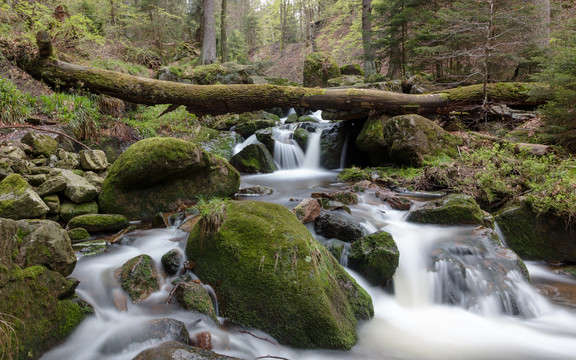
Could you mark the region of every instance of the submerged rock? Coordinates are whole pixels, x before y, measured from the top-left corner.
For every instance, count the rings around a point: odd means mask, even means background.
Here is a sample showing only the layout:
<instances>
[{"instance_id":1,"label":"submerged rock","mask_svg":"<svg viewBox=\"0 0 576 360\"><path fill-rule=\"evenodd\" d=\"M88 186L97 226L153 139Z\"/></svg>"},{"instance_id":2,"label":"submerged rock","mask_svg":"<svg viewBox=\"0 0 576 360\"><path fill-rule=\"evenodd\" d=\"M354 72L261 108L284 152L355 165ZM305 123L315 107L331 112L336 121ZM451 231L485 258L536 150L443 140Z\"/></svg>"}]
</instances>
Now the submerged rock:
<instances>
[{"instance_id":1,"label":"submerged rock","mask_svg":"<svg viewBox=\"0 0 576 360\"><path fill-rule=\"evenodd\" d=\"M210 284L218 295L222 315L241 325L260 329L272 335L282 343L302 348L350 349L357 341L356 326L359 320L368 319L374 315L370 298L323 247L313 239L310 233L287 208L276 204L252 201L232 202L227 204L218 229L208 232L202 220L191 230L186 249L187 257L195 262L195 271L204 283Z\"/></svg>"},{"instance_id":2,"label":"submerged rock","mask_svg":"<svg viewBox=\"0 0 576 360\"><path fill-rule=\"evenodd\" d=\"M134 303L139 303L160 288L158 271L152 258L148 255L140 255L127 261L122 267L119 274L119 278L121 282L121 286L128 294L131 299Z\"/></svg>"},{"instance_id":3,"label":"submerged rock","mask_svg":"<svg viewBox=\"0 0 576 360\"><path fill-rule=\"evenodd\" d=\"M320 215L322 208L320 204L317 199L312 198L308 198L301 201L292 211L303 224L315 221L318 216Z\"/></svg>"},{"instance_id":4,"label":"submerged rock","mask_svg":"<svg viewBox=\"0 0 576 360\"><path fill-rule=\"evenodd\" d=\"M420 223L444 225L483 225L487 222L486 217L483 211L475 201L473 197L467 195L453 194L438 200L425 203L423 206L410 212L407 217L408 221Z\"/></svg>"},{"instance_id":5,"label":"submerged rock","mask_svg":"<svg viewBox=\"0 0 576 360\"><path fill-rule=\"evenodd\" d=\"M151 138L138 142L127 149L109 169L109 173L103 184L99 200L102 212L123 214L129 219L150 219L158 212L167 210L172 204L195 201L199 195L210 197L226 197L236 193L240 183L240 174L226 160L208 153L195 144L174 138Z\"/></svg>"},{"instance_id":6,"label":"submerged rock","mask_svg":"<svg viewBox=\"0 0 576 360\"><path fill-rule=\"evenodd\" d=\"M362 238L352 244L349 254L349 267L357 271L367 279L369 283L375 286L388 286L398 266L400 253L396 244L391 234L383 231L379 231Z\"/></svg>"},{"instance_id":7,"label":"submerged rock","mask_svg":"<svg viewBox=\"0 0 576 360\"><path fill-rule=\"evenodd\" d=\"M333 211L335 212L325 212L319 215L315 220L314 228L317 233L327 238L336 238L348 242L353 242L359 239L364 235L360 224L360 220L346 213Z\"/></svg>"},{"instance_id":8,"label":"submerged rock","mask_svg":"<svg viewBox=\"0 0 576 360\"><path fill-rule=\"evenodd\" d=\"M161 257L161 262L167 274L172 275L176 274L180 268L180 267L183 262L183 256L182 252L178 249L172 249Z\"/></svg>"}]
</instances>

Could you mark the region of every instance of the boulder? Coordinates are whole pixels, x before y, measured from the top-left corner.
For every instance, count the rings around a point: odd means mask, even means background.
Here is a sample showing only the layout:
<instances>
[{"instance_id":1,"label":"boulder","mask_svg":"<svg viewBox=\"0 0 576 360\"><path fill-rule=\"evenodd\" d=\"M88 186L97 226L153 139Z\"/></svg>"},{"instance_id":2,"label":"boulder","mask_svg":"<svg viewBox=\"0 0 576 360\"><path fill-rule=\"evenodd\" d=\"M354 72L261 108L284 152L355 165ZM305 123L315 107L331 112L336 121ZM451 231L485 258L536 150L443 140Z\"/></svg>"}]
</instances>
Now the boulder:
<instances>
[{"instance_id":1,"label":"boulder","mask_svg":"<svg viewBox=\"0 0 576 360\"><path fill-rule=\"evenodd\" d=\"M194 136L190 141L199 145L206 151L212 154L217 155L229 160L233 155L234 146L241 141L241 136L235 132L231 131L220 131L201 126Z\"/></svg>"},{"instance_id":2,"label":"boulder","mask_svg":"<svg viewBox=\"0 0 576 360\"><path fill-rule=\"evenodd\" d=\"M311 198L306 198L299 203L292 211L297 217L299 221L303 223L303 224L315 221L318 216L320 215L322 208L320 204L317 199Z\"/></svg>"},{"instance_id":3,"label":"boulder","mask_svg":"<svg viewBox=\"0 0 576 360\"><path fill-rule=\"evenodd\" d=\"M357 271L366 278L369 283L375 286L388 286L398 266L399 258L399 250L393 238L389 233L383 231L379 231L362 238L352 244L348 257L348 266L352 269Z\"/></svg>"},{"instance_id":4,"label":"boulder","mask_svg":"<svg viewBox=\"0 0 576 360\"><path fill-rule=\"evenodd\" d=\"M230 164L236 168L240 173L270 173L277 170L273 157L263 144L252 144L247 146L238 153L233 156L230 160Z\"/></svg>"},{"instance_id":5,"label":"boulder","mask_svg":"<svg viewBox=\"0 0 576 360\"><path fill-rule=\"evenodd\" d=\"M7 177L9 175L13 173L15 173L14 172L8 163L9 162L4 162L4 160L2 159L0 159L0 181Z\"/></svg>"},{"instance_id":6,"label":"boulder","mask_svg":"<svg viewBox=\"0 0 576 360\"><path fill-rule=\"evenodd\" d=\"M257 140L264 144L270 153L271 154L273 154L274 150L274 144L275 140L273 138L273 133L272 128L264 128L266 129L261 129L256 131L255 133Z\"/></svg>"},{"instance_id":7,"label":"boulder","mask_svg":"<svg viewBox=\"0 0 576 360\"><path fill-rule=\"evenodd\" d=\"M567 224L566 220L550 213L537 214L526 199L522 198L508 205L495 214L495 220L503 233L506 244L520 256L524 259L544 261L552 263L571 263L576 262L576 230Z\"/></svg>"},{"instance_id":8,"label":"boulder","mask_svg":"<svg viewBox=\"0 0 576 360\"><path fill-rule=\"evenodd\" d=\"M80 215L73 218L68 222L67 226L70 230L78 227L83 228L90 232L113 232L121 230L128 226L128 221L125 216L117 214L87 214L83 215Z\"/></svg>"},{"instance_id":9,"label":"boulder","mask_svg":"<svg viewBox=\"0 0 576 360\"><path fill-rule=\"evenodd\" d=\"M101 211L125 215L129 219L150 219L158 212L167 210L171 204L195 201L199 195L210 197L223 197L235 194L239 188L240 174L222 158L209 154L193 143L173 138L150 138L136 143L126 150L110 168L103 185L99 200Z\"/></svg>"},{"instance_id":10,"label":"boulder","mask_svg":"<svg viewBox=\"0 0 576 360\"><path fill-rule=\"evenodd\" d=\"M67 231L69 237L72 243L76 243L85 241L90 239L90 235L86 229L82 228L75 228Z\"/></svg>"},{"instance_id":11,"label":"boulder","mask_svg":"<svg viewBox=\"0 0 576 360\"><path fill-rule=\"evenodd\" d=\"M159 282L160 276L152 258L148 255L139 255L127 261L120 269L119 278L123 290L126 291L133 303L138 303L145 299L151 294L161 288Z\"/></svg>"},{"instance_id":12,"label":"boulder","mask_svg":"<svg viewBox=\"0 0 576 360\"><path fill-rule=\"evenodd\" d=\"M186 256L195 262L194 271L204 283L210 284L218 295L221 314L239 325L258 328L270 334L282 343L301 348L350 349L357 341L356 327L359 321L373 317L373 309L370 297L345 271L325 248L315 241L310 233L289 210L278 204L253 201L227 202L218 228L214 229L214 222L204 225L204 218L193 228L189 236L186 248Z\"/></svg>"},{"instance_id":13,"label":"boulder","mask_svg":"<svg viewBox=\"0 0 576 360\"><path fill-rule=\"evenodd\" d=\"M262 186L263 185L257 185L251 187L241 188L238 190L237 195L259 196L270 195L274 192L274 190L270 188Z\"/></svg>"},{"instance_id":14,"label":"boulder","mask_svg":"<svg viewBox=\"0 0 576 360\"><path fill-rule=\"evenodd\" d=\"M353 242L359 239L363 236L363 231L358 218L353 217L345 212L337 211L331 212L323 212L317 217L314 224L314 228L317 234L321 235L327 238L336 238L348 242Z\"/></svg>"},{"instance_id":15,"label":"boulder","mask_svg":"<svg viewBox=\"0 0 576 360\"><path fill-rule=\"evenodd\" d=\"M183 255L181 251L177 249L172 249L161 257L161 262L165 271L169 275L173 275L177 273L180 267L184 260Z\"/></svg>"},{"instance_id":16,"label":"boulder","mask_svg":"<svg viewBox=\"0 0 576 360\"><path fill-rule=\"evenodd\" d=\"M66 187L64 191L64 195L74 202L77 203L82 203L92 201L96 197L98 193L98 189L93 185L81 176L76 174L70 170L61 170L61 176L65 177L66 183Z\"/></svg>"},{"instance_id":17,"label":"boulder","mask_svg":"<svg viewBox=\"0 0 576 360\"><path fill-rule=\"evenodd\" d=\"M346 135L349 130L350 125L343 121L332 123L322 132L320 141L321 153L321 166L330 169L335 169L340 167L341 163L342 154L347 137Z\"/></svg>"},{"instance_id":18,"label":"boulder","mask_svg":"<svg viewBox=\"0 0 576 360\"><path fill-rule=\"evenodd\" d=\"M216 323L218 323L217 319L217 315L210 295L204 286L201 284L193 282L184 282L179 284L175 291L175 296L179 303L185 310L198 312L209 316Z\"/></svg>"},{"instance_id":19,"label":"boulder","mask_svg":"<svg viewBox=\"0 0 576 360\"><path fill-rule=\"evenodd\" d=\"M80 162L82 169L90 171L101 171L106 169L109 166L105 152L101 150L82 150L79 152Z\"/></svg>"},{"instance_id":20,"label":"boulder","mask_svg":"<svg viewBox=\"0 0 576 360\"><path fill-rule=\"evenodd\" d=\"M42 184L37 188L37 192L40 196L44 196L64 191L66 189L67 183L66 178L62 176L56 176L52 177Z\"/></svg>"},{"instance_id":21,"label":"boulder","mask_svg":"<svg viewBox=\"0 0 576 360\"><path fill-rule=\"evenodd\" d=\"M351 205L358 204L358 195L348 190L340 191L330 193L326 192L313 192L310 197L318 199L322 198L341 203L345 205Z\"/></svg>"},{"instance_id":22,"label":"boulder","mask_svg":"<svg viewBox=\"0 0 576 360\"><path fill-rule=\"evenodd\" d=\"M467 195L453 194L438 200L425 203L424 205L410 212L407 217L407 221L419 223L445 225L484 225L487 221L486 216L483 211L476 202L473 197Z\"/></svg>"},{"instance_id":23,"label":"boulder","mask_svg":"<svg viewBox=\"0 0 576 360\"><path fill-rule=\"evenodd\" d=\"M340 67L341 73L343 75L351 75L364 76L364 71L359 64L346 64Z\"/></svg>"},{"instance_id":24,"label":"boulder","mask_svg":"<svg viewBox=\"0 0 576 360\"><path fill-rule=\"evenodd\" d=\"M325 53L318 52L314 52L307 55L304 61L303 78L303 87L328 87L328 80L334 78L339 77L341 74L340 69L336 61L332 57Z\"/></svg>"},{"instance_id":25,"label":"boulder","mask_svg":"<svg viewBox=\"0 0 576 360\"><path fill-rule=\"evenodd\" d=\"M294 131L293 138L297 143L300 147L302 149L306 150L310 133L309 131L303 128L299 127Z\"/></svg>"},{"instance_id":26,"label":"boulder","mask_svg":"<svg viewBox=\"0 0 576 360\"><path fill-rule=\"evenodd\" d=\"M58 215L60 212L60 208L61 206L59 197L55 194L51 194L53 195L48 195L41 198L44 202L49 208L49 213L47 214L54 215Z\"/></svg>"},{"instance_id":27,"label":"boulder","mask_svg":"<svg viewBox=\"0 0 576 360\"><path fill-rule=\"evenodd\" d=\"M86 203L78 204L70 202L65 202L60 205L60 210L59 214L62 220L66 222L71 220L77 216L89 214L98 214L98 206L95 201L91 201Z\"/></svg>"},{"instance_id":28,"label":"boulder","mask_svg":"<svg viewBox=\"0 0 576 360\"><path fill-rule=\"evenodd\" d=\"M21 142L28 145L32 148L32 153L37 156L41 155L47 158L51 155L56 154L58 147L58 142L54 139L48 135L31 132L28 132L22 137Z\"/></svg>"},{"instance_id":29,"label":"boulder","mask_svg":"<svg viewBox=\"0 0 576 360\"><path fill-rule=\"evenodd\" d=\"M23 176L24 178L30 185L34 186L38 186L42 184L48 180L48 175L46 174L36 174L34 175L25 175Z\"/></svg>"},{"instance_id":30,"label":"boulder","mask_svg":"<svg viewBox=\"0 0 576 360\"><path fill-rule=\"evenodd\" d=\"M133 360L147 360L151 359L160 360L176 360L174 359L183 360L240 360L239 358L224 356L205 349L191 346L180 342L170 341L171 342L166 342L156 347L145 350L138 354Z\"/></svg>"},{"instance_id":31,"label":"boulder","mask_svg":"<svg viewBox=\"0 0 576 360\"><path fill-rule=\"evenodd\" d=\"M26 159L26 154L24 150L20 147L15 145L16 144L11 144L13 145L0 146L0 158L13 158L22 160Z\"/></svg>"},{"instance_id":32,"label":"boulder","mask_svg":"<svg viewBox=\"0 0 576 360\"><path fill-rule=\"evenodd\" d=\"M18 219L41 217L47 214L50 210L48 206L43 202L41 198L23 178L18 174L10 174L5 179L0 182L0 217L19 220Z\"/></svg>"}]
</instances>

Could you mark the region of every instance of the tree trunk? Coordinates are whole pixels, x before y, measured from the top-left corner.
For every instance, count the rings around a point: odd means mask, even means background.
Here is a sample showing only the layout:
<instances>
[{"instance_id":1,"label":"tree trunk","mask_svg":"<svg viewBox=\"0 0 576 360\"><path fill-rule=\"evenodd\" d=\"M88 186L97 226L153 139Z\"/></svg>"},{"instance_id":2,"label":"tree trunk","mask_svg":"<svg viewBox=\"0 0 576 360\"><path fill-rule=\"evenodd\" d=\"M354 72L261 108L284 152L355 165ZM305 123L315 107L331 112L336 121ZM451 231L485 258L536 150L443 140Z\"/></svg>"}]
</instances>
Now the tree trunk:
<instances>
[{"instance_id":1,"label":"tree trunk","mask_svg":"<svg viewBox=\"0 0 576 360\"><path fill-rule=\"evenodd\" d=\"M372 75L376 74L376 69L374 61L375 56L374 53L374 48L372 42L372 25L371 20L372 12L372 8L371 6L372 0L362 0L362 35L364 55L364 66L365 78L368 79Z\"/></svg>"},{"instance_id":2,"label":"tree trunk","mask_svg":"<svg viewBox=\"0 0 576 360\"><path fill-rule=\"evenodd\" d=\"M265 85L194 85L143 78L121 73L71 64L53 58L48 47L52 45L43 37L38 34L40 53L48 55L20 65L32 75L49 83L65 87L80 87L93 93L104 94L135 103L151 105L162 104L171 104L173 109L180 105L186 106L187 110L197 115L235 113L268 109L274 107L299 107L317 110L372 110L393 115L410 113L425 114L447 114L452 111L464 111L481 105L484 99L483 86L479 85L458 88L442 93L422 95L414 95L367 89L326 89ZM528 99L526 93L532 84L510 83L488 84L487 93L491 101L509 104L536 105L545 102Z\"/></svg>"},{"instance_id":3,"label":"tree trunk","mask_svg":"<svg viewBox=\"0 0 576 360\"><path fill-rule=\"evenodd\" d=\"M536 29L537 43L540 47L548 47L550 40L551 10L550 0L535 0L536 13L538 18L537 19Z\"/></svg>"},{"instance_id":4,"label":"tree trunk","mask_svg":"<svg viewBox=\"0 0 576 360\"><path fill-rule=\"evenodd\" d=\"M214 0L203 0L203 29L202 52L201 60L203 65L211 64L216 61L216 41L215 18L215 9Z\"/></svg>"},{"instance_id":5,"label":"tree trunk","mask_svg":"<svg viewBox=\"0 0 576 360\"><path fill-rule=\"evenodd\" d=\"M222 0L221 11L221 48L221 58L223 63L228 61L228 54L227 31L227 6L228 0Z\"/></svg>"}]
</instances>

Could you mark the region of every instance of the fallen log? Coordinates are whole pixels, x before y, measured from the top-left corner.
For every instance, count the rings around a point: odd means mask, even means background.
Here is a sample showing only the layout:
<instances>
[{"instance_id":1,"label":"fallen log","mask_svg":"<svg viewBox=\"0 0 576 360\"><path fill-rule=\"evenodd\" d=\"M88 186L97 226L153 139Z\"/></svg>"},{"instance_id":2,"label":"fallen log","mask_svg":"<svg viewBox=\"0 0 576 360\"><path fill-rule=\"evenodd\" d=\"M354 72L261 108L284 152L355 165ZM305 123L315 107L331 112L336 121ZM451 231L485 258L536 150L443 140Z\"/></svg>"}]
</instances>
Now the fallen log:
<instances>
[{"instance_id":1,"label":"fallen log","mask_svg":"<svg viewBox=\"0 0 576 360\"><path fill-rule=\"evenodd\" d=\"M317 110L372 110L393 115L411 113L426 115L433 114L448 114L454 111L465 111L483 104L484 97L482 85L467 86L433 94L415 95L368 89L329 89L266 85L194 85L139 77L111 71L71 64L55 58L49 36L39 31L37 41L40 51L37 58L22 64L26 71L35 77L56 86L79 88L98 94L104 94L130 102L149 105L166 104L172 105L171 110L183 105L190 112L200 116L209 114L216 115L231 113L238 113L280 107L286 108L295 107ZM511 105L531 105L536 106L544 103L545 99L534 100L528 97L527 92L532 87L542 85L526 83L497 83L488 85L488 98L490 102Z\"/></svg>"}]
</instances>

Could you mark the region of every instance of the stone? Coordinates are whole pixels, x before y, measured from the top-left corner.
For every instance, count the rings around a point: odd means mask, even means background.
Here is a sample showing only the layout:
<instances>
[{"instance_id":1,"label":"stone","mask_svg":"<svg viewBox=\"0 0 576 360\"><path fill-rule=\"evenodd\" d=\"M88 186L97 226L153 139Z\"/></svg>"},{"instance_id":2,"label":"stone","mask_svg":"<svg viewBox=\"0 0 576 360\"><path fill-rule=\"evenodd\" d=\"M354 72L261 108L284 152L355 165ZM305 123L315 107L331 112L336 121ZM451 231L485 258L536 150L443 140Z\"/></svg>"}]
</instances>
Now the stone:
<instances>
[{"instance_id":1,"label":"stone","mask_svg":"<svg viewBox=\"0 0 576 360\"><path fill-rule=\"evenodd\" d=\"M86 229L82 228L75 228L67 231L69 237L72 243L76 243L85 241L90 239L90 235Z\"/></svg>"},{"instance_id":2,"label":"stone","mask_svg":"<svg viewBox=\"0 0 576 360\"><path fill-rule=\"evenodd\" d=\"M254 201L228 201L218 229L207 232L202 218L190 233L186 248L187 258L195 262L194 271L203 282L212 286L219 297L222 315L239 325L261 329L271 335L281 343L300 348L349 349L357 342L356 327L359 321L373 317L373 309L370 297L346 272L326 249L315 240L305 226L285 207L277 204Z\"/></svg>"},{"instance_id":3,"label":"stone","mask_svg":"<svg viewBox=\"0 0 576 360\"><path fill-rule=\"evenodd\" d=\"M200 195L207 197L226 197L236 193L240 184L240 174L225 159L207 153L196 144L173 138L150 138L138 142L127 149L109 169L109 172L102 186L99 202L101 210L106 213L122 214L130 220L143 219L150 219L158 212L165 211L175 204L189 203L195 202Z\"/></svg>"},{"instance_id":4,"label":"stone","mask_svg":"<svg viewBox=\"0 0 576 360\"><path fill-rule=\"evenodd\" d=\"M163 264L164 269L168 275L174 275L179 271L180 267L184 260L183 255L181 251L177 249L172 249L167 253L162 256L161 260L162 266Z\"/></svg>"},{"instance_id":5,"label":"stone","mask_svg":"<svg viewBox=\"0 0 576 360\"><path fill-rule=\"evenodd\" d=\"M257 140L264 144L270 153L271 154L275 153L274 152L274 145L275 141L272 136L273 136L273 133L272 128L264 128L266 129L261 129L256 131L255 133Z\"/></svg>"},{"instance_id":6,"label":"stone","mask_svg":"<svg viewBox=\"0 0 576 360\"><path fill-rule=\"evenodd\" d=\"M66 188L64 191L64 195L74 202L77 203L81 203L88 202L94 199L98 194L98 189L81 176L76 174L70 170L62 170L61 175L65 178L66 182Z\"/></svg>"},{"instance_id":7,"label":"stone","mask_svg":"<svg viewBox=\"0 0 576 360\"><path fill-rule=\"evenodd\" d=\"M37 188L37 192L40 196L44 196L64 191L67 186L67 182L65 177L61 176L54 176L47 180Z\"/></svg>"},{"instance_id":8,"label":"stone","mask_svg":"<svg viewBox=\"0 0 576 360\"><path fill-rule=\"evenodd\" d=\"M360 224L360 220L349 215L348 213L334 211L332 212L325 212L320 214L316 219L314 224L314 228L317 234L321 235L327 238L336 238L348 242L353 242L359 239L364 235Z\"/></svg>"},{"instance_id":9,"label":"stone","mask_svg":"<svg viewBox=\"0 0 576 360\"><path fill-rule=\"evenodd\" d=\"M341 73L343 75L351 75L364 76L364 71L359 64L346 64L340 67Z\"/></svg>"},{"instance_id":10,"label":"stone","mask_svg":"<svg viewBox=\"0 0 576 360\"><path fill-rule=\"evenodd\" d=\"M277 170L273 157L263 144L252 144L247 146L238 153L233 156L230 160L230 164L236 168L240 173L270 173Z\"/></svg>"},{"instance_id":11,"label":"stone","mask_svg":"<svg viewBox=\"0 0 576 360\"><path fill-rule=\"evenodd\" d=\"M330 193L326 192L312 192L311 197L316 199L323 198L338 202L344 205L351 205L358 204L358 195L348 190L340 191Z\"/></svg>"},{"instance_id":12,"label":"stone","mask_svg":"<svg viewBox=\"0 0 576 360\"><path fill-rule=\"evenodd\" d=\"M199 145L206 151L212 154L220 156L228 160L233 156L234 146L238 143L242 141L240 135L233 131L220 131L209 128L208 127L200 126L194 137L188 140Z\"/></svg>"},{"instance_id":13,"label":"stone","mask_svg":"<svg viewBox=\"0 0 576 360\"><path fill-rule=\"evenodd\" d=\"M63 221L68 222L74 218L80 215L93 214L98 214L98 204L94 201L85 203L79 204L68 202L61 203L59 215Z\"/></svg>"},{"instance_id":14,"label":"stone","mask_svg":"<svg viewBox=\"0 0 576 360\"><path fill-rule=\"evenodd\" d=\"M93 185L100 191L103 183L105 179L92 171L86 171L83 176L89 183Z\"/></svg>"},{"instance_id":15,"label":"stone","mask_svg":"<svg viewBox=\"0 0 576 360\"><path fill-rule=\"evenodd\" d=\"M392 235L384 231L377 232L363 237L352 244L348 257L348 266L352 269L359 272L371 285L378 286L388 287L398 266L400 253Z\"/></svg>"},{"instance_id":16,"label":"stone","mask_svg":"<svg viewBox=\"0 0 576 360\"><path fill-rule=\"evenodd\" d=\"M36 175L25 175L23 176L26 181L31 185L36 186L38 186L47 181L48 177L48 175L44 174L38 174Z\"/></svg>"},{"instance_id":17,"label":"stone","mask_svg":"<svg viewBox=\"0 0 576 360\"><path fill-rule=\"evenodd\" d=\"M175 296L181 307L185 309L185 310L197 312L204 314L211 318L216 323L218 323L213 302L206 288L201 284L193 282L181 282L175 290Z\"/></svg>"},{"instance_id":18,"label":"stone","mask_svg":"<svg viewBox=\"0 0 576 360\"><path fill-rule=\"evenodd\" d=\"M351 125L343 121L339 121L329 124L322 133L320 141L321 157L320 165L325 168L330 169L338 169L341 165L342 154L348 133Z\"/></svg>"},{"instance_id":19,"label":"stone","mask_svg":"<svg viewBox=\"0 0 576 360\"><path fill-rule=\"evenodd\" d=\"M92 171L101 171L106 169L109 166L106 156L105 152L101 150L82 150L79 152L80 162L83 170Z\"/></svg>"},{"instance_id":20,"label":"stone","mask_svg":"<svg viewBox=\"0 0 576 360\"><path fill-rule=\"evenodd\" d=\"M145 350L138 354L133 360L147 360L151 359L158 360L242 360L238 358L221 355L205 349L184 344L180 342L170 341L171 342L166 342L156 347Z\"/></svg>"},{"instance_id":21,"label":"stone","mask_svg":"<svg viewBox=\"0 0 576 360\"><path fill-rule=\"evenodd\" d=\"M14 172L8 163L9 162L4 162L3 159L0 159L0 181L7 177L9 175L13 173L15 173Z\"/></svg>"},{"instance_id":22,"label":"stone","mask_svg":"<svg viewBox=\"0 0 576 360\"><path fill-rule=\"evenodd\" d=\"M320 215L322 208L320 204L316 199L312 198L303 199L292 211L296 215L300 222L304 224L315 221L316 218Z\"/></svg>"},{"instance_id":23,"label":"stone","mask_svg":"<svg viewBox=\"0 0 576 360\"><path fill-rule=\"evenodd\" d=\"M208 331L204 331L196 334L195 334L193 342L196 347L208 350L212 350L212 346L211 335Z\"/></svg>"},{"instance_id":24,"label":"stone","mask_svg":"<svg viewBox=\"0 0 576 360\"><path fill-rule=\"evenodd\" d=\"M145 299L151 294L160 289L159 279L160 279L158 271L152 258L148 255L139 255L127 261L121 268L119 275L122 289L128 294L133 303L138 303Z\"/></svg>"},{"instance_id":25,"label":"stone","mask_svg":"<svg viewBox=\"0 0 576 360\"><path fill-rule=\"evenodd\" d=\"M69 229L73 229L79 227L83 228L90 232L115 232L128 227L128 221L125 216L118 214L95 214L78 215L70 220L67 225Z\"/></svg>"},{"instance_id":26,"label":"stone","mask_svg":"<svg viewBox=\"0 0 576 360\"><path fill-rule=\"evenodd\" d=\"M49 207L49 211L48 214L53 215L58 215L60 212L60 208L61 206L60 201L58 195L54 194L50 195L49 195L42 197L42 199L47 206Z\"/></svg>"},{"instance_id":27,"label":"stone","mask_svg":"<svg viewBox=\"0 0 576 360\"><path fill-rule=\"evenodd\" d=\"M32 153L37 156L42 155L48 159L52 154L56 154L58 147L58 142L54 139L48 135L31 132L28 132L22 137L21 142L28 145L32 147Z\"/></svg>"},{"instance_id":28,"label":"stone","mask_svg":"<svg viewBox=\"0 0 576 360\"><path fill-rule=\"evenodd\" d=\"M318 52L314 52L307 55L304 61L303 78L303 87L328 87L328 79L336 78L341 75L339 67L337 63L332 57L325 53Z\"/></svg>"},{"instance_id":29,"label":"stone","mask_svg":"<svg viewBox=\"0 0 576 360\"><path fill-rule=\"evenodd\" d=\"M410 212L407 217L407 221L419 223L445 225L485 225L486 221L486 216L481 208L471 196L458 194L452 194L438 200L427 202L422 206Z\"/></svg>"},{"instance_id":30,"label":"stone","mask_svg":"<svg viewBox=\"0 0 576 360\"><path fill-rule=\"evenodd\" d=\"M238 190L237 195L250 195L259 196L270 195L275 191L272 189L261 185L257 185L252 187L241 188Z\"/></svg>"},{"instance_id":31,"label":"stone","mask_svg":"<svg viewBox=\"0 0 576 360\"><path fill-rule=\"evenodd\" d=\"M21 147L13 145L8 145L6 146L0 146L0 158L14 158L22 160L26 159L26 153Z\"/></svg>"},{"instance_id":32,"label":"stone","mask_svg":"<svg viewBox=\"0 0 576 360\"><path fill-rule=\"evenodd\" d=\"M41 198L23 178L18 174L11 174L0 182L0 217L18 220L21 219L41 217L47 214L50 210L48 206L43 202Z\"/></svg>"}]
</instances>

